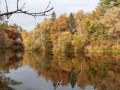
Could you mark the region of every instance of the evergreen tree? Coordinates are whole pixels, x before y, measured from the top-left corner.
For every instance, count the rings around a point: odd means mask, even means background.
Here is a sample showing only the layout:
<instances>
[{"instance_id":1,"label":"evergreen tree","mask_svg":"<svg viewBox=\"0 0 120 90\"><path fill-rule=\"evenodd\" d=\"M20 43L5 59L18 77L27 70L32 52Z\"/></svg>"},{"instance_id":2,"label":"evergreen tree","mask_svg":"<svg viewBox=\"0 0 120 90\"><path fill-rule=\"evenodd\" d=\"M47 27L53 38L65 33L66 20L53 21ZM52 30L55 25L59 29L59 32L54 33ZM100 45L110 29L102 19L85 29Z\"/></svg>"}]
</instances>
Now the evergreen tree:
<instances>
[{"instance_id":1,"label":"evergreen tree","mask_svg":"<svg viewBox=\"0 0 120 90\"><path fill-rule=\"evenodd\" d=\"M67 27L70 29L70 33L73 34L76 32L76 21L72 13L71 12L67 22Z\"/></svg>"},{"instance_id":2,"label":"evergreen tree","mask_svg":"<svg viewBox=\"0 0 120 90\"><path fill-rule=\"evenodd\" d=\"M56 14L54 10L51 15L51 19L53 22L56 18Z\"/></svg>"}]
</instances>

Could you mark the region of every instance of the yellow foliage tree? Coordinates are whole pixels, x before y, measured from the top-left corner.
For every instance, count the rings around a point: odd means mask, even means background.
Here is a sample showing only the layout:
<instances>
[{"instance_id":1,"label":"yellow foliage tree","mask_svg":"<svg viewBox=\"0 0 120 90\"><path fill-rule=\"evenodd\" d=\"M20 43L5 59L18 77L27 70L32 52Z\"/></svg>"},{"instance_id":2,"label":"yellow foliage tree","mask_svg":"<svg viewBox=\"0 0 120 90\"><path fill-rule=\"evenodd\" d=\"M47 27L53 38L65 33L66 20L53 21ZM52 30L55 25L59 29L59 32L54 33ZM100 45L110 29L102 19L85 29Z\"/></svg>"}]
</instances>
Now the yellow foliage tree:
<instances>
[{"instance_id":1,"label":"yellow foliage tree","mask_svg":"<svg viewBox=\"0 0 120 90\"><path fill-rule=\"evenodd\" d=\"M82 51L84 47L84 45L86 41L86 37L78 35L79 34L74 34L73 36L72 45L74 46L75 52Z\"/></svg>"},{"instance_id":2,"label":"yellow foliage tree","mask_svg":"<svg viewBox=\"0 0 120 90\"><path fill-rule=\"evenodd\" d=\"M70 32L63 32L63 34L62 32L58 38L58 45L61 51L66 52L64 51L68 51L72 48L71 47L72 36Z\"/></svg>"}]
</instances>

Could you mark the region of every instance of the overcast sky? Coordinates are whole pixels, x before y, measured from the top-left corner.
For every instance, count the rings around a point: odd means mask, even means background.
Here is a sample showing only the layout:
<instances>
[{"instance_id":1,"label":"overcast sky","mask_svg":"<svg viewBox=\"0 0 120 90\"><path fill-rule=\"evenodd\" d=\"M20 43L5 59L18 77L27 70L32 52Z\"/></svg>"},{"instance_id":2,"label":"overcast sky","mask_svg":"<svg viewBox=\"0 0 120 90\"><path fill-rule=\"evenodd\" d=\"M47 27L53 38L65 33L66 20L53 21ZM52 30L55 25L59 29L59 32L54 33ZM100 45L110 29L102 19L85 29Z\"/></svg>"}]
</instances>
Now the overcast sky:
<instances>
[{"instance_id":1,"label":"overcast sky","mask_svg":"<svg viewBox=\"0 0 120 90\"><path fill-rule=\"evenodd\" d=\"M95 9L95 8L97 5L99 1L100 0L51 0L51 2L50 7L54 7L54 10L56 13L58 17L59 15L65 13L69 14L71 12L77 12L79 10L84 10L84 12L90 12ZM36 24L44 20L45 17L37 17L35 20L34 17L22 14L15 14L17 15L12 15L9 20L8 20L10 24L16 23L16 24L21 26L26 30L30 31L34 29L33 28L37 25ZM50 0L20 0L20 6L24 5L22 4L26 2L26 5L24 10L26 10L30 12L35 12L44 11ZM8 2L9 11L17 9L16 8L16 1L18 0L7 0ZM4 2L0 2L2 3L2 8L4 11L5 7ZM5 0L0 0L3 1Z\"/></svg>"}]
</instances>

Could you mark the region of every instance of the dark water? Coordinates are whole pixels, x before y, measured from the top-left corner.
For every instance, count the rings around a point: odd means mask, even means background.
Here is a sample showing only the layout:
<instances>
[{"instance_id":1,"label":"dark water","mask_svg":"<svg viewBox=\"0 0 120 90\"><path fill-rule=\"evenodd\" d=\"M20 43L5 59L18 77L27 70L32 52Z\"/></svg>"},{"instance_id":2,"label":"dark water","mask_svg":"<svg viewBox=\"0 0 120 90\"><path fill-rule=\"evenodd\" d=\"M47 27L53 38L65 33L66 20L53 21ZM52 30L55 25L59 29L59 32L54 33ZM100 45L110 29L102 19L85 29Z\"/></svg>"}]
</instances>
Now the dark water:
<instances>
[{"instance_id":1,"label":"dark water","mask_svg":"<svg viewBox=\"0 0 120 90\"><path fill-rule=\"evenodd\" d=\"M60 53L36 52L32 52L12 51L9 50L5 51L0 51L0 90L14 90L12 89L19 90L120 90L120 54L88 54L90 53L84 54L64 53Z\"/></svg>"}]
</instances>

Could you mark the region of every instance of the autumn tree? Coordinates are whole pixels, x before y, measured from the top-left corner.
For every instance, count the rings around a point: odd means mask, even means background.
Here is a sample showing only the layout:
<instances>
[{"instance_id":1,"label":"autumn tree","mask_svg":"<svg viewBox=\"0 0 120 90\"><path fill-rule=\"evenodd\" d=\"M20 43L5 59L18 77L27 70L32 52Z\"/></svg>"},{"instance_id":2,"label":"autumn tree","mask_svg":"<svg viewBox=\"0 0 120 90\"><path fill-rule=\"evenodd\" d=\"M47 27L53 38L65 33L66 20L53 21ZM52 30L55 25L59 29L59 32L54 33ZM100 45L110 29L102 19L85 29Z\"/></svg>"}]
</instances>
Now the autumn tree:
<instances>
[{"instance_id":1,"label":"autumn tree","mask_svg":"<svg viewBox=\"0 0 120 90\"><path fill-rule=\"evenodd\" d=\"M78 20L82 21L85 17L86 19L86 15L83 10L78 11L75 15L75 19Z\"/></svg>"},{"instance_id":2,"label":"autumn tree","mask_svg":"<svg viewBox=\"0 0 120 90\"><path fill-rule=\"evenodd\" d=\"M119 22L120 18L119 16L120 12L120 8L114 7L116 8L112 8L108 10L107 10L104 16L100 21L101 23L105 24L106 28L107 28L108 32L114 33L118 31L119 31L120 28L119 25L120 20Z\"/></svg>"},{"instance_id":3,"label":"autumn tree","mask_svg":"<svg viewBox=\"0 0 120 90\"><path fill-rule=\"evenodd\" d=\"M88 33L88 37L89 39L94 29L93 25L91 24L89 19L85 21L86 29Z\"/></svg>"},{"instance_id":4,"label":"autumn tree","mask_svg":"<svg viewBox=\"0 0 120 90\"><path fill-rule=\"evenodd\" d=\"M57 49L58 39L58 38L62 32L69 31L68 27L67 26L67 21L68 17L65 15L67 14L63 14L59 16L54 22L52 28L51 26L50 35L52 42L54 51L55 50Z\"/></svg>"},{"instance_id":5,"label":"autumn tree","mask_svg":"<svg viewBox=\"0 0 120 90\"><path fill-rule=\"evenodd\" d=\"M26 32L22 32L22 36L24 45L25 46L25 50L31 50L32 48L33 43L32 42L33 37L31 36L34 34Z\"/></svg>"},{"instance_id":6,"label":"autumn tree","mask_svg":"<svg viewBox=\"0 0 120 90\"><path fill-rule=\"evenodd\" d=\"M67 13L60 15L54 22L52 27L51 28L51 34L53 34L59 32L67 31L68 30L67 23L68 18L66 14Z\"/></svg>"},{"instance_id":7,"label":"autumn tree","mask_svg":"<svg viewBox=\"0 0 120 90\"><path fill-rule=\"evenodd\" d=\"M72 50L71 46L72 48L71 40L72 42L72 37L70 33L71 32L63 32L63 34L62 32L58 38L58 47L61 49L59 50L63 52L70 51L71 48Z\"/></svg>"},{"instance_id":8,"label":"autumn tree","mask_svg":"<svg viewBox=\"0 0 120 90\"><path fill-rule=\"evenodd\" d=\"M32 46L32 50L39 51L46 51L50 50L50 47L51 43L49 35L44 34L46 33L41 32L40 28L39 31L37 33L33 33Z\"/></svg>"},{"instance_id":9,"label":"autumn tree","mask_svg":"<svg viewBox=\"0 0 120 90\"><path fill-rule=\"evenodd\" d=\"M39 24L36 25L36 27L31 34L33 35L29 36L28 36L24 42L24 43L26 47L24 47L28 50L41 51L47 51L52 49L52 44L50 36L50 32L52 20L48 19L45 19L44 21ZM23 32L23 37L27 37L26 36Z\"/></svg>"},{"instance_id":10,"label":"autumn tree","mask_svg":"<svg viewBox=\"0 0 120 90\"><path fill-rule=\"evenodd\" d=\"M99 21L105 25L105 30L106 28L107 34L110 36L107 36L112 38L109 40L114 39L114 42L115 40L117 45L120 38L120 30L119 32L120 28L119 26L120 20L119 22L120 18L119 16L120 12L120 8L114 7L116 8L112 8L108 10L107 10L104 16L104 17Z\"/></svg>"},{"instance_id":11,"label":"autumn tree","mask_svg":"<svg viewBox=\"0 0 120 90\"><path fill-rule=\"evenodd\" d=\"M103 14L107 11L106 10L110 8L115 6L119 6L120 5L120 1L118 0L100 0L99 4L98 4L97 8L99 11L100 12Z\"/></svg>"},{"instance_id":12,"label":"autumn tree","mask_svg":"<svg viewBox=\"0 0 120 90\"><path fill-rule=\"evenodd\" d=\"M23 44L24 42L24 41L26 38L31 36L31 33L24 31L25 32L21 32L22 40L23 38Z\"/></svg>"},{"instance_id":13,"label":"autumn tree","mask_svg":"<svg viewBox=\"0 0 120 90\"><path fill-rule=\"evenodd\" d=\"M84 36L80 36L80 35L75 33L73 36L72 44L74 47L74 51L76 52L80 52L84 50L84 46L86 42L87 38Z\"/></svg>"},{"instance_id":14,"label":"autumn tree","mask_svg":"<svg viewBox=\"0 0 120 90\"><path fill-rule=\"evenodd\" d=\"M0 48L6 48L10 47L11 43L9 38L7 34L3 31L0 31Z\"/></svg>"},{"instance_id":15,"label":"autumn tree","mask_svg":"<svg viewBox=\"0 0 120 90\"><path fill-rule=\"evenodd\" d=\"M83 12L83 10L78 11L77 13L75 13L74 17L75 15L76 25L76 33L82 35L80 36L85 35L87 34L85 24L84 22L88 16L88 14Z\"/></svg>"}]
</instances>

